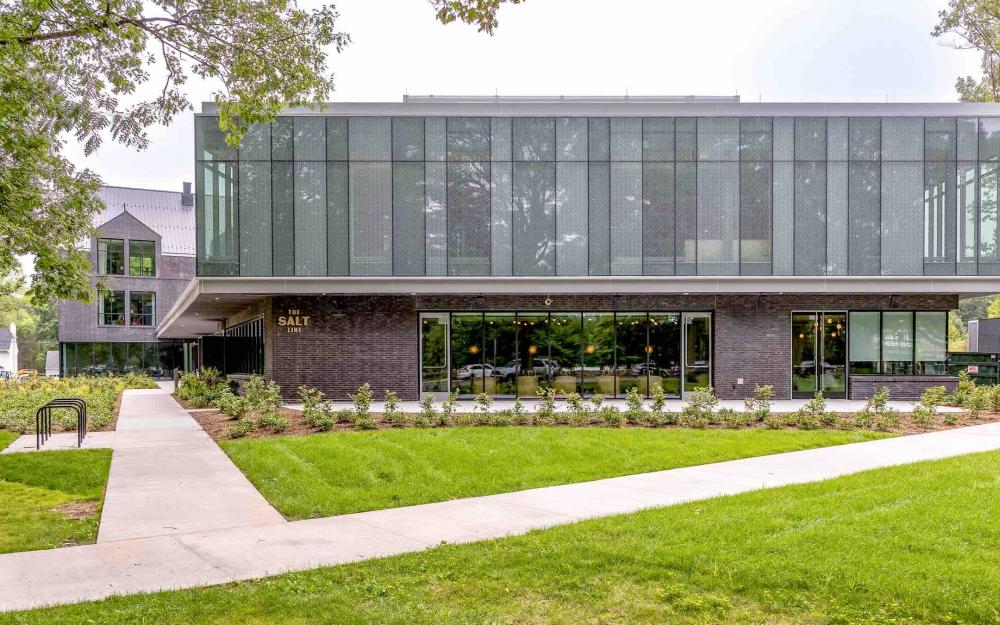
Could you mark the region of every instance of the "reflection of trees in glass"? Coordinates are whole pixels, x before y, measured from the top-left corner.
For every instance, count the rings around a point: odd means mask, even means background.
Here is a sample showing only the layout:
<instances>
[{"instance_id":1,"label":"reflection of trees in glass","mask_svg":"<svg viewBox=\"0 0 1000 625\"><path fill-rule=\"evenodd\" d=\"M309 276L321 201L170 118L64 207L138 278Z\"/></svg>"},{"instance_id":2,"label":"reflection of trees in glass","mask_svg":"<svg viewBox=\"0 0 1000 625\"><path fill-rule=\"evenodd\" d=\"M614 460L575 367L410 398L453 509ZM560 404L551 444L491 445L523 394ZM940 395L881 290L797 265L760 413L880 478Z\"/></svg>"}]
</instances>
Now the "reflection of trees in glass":
<instances>
[{"instance_id":1,"label":"reflection of trees in glass","mask_svg":"<svg viewBox=\"0 0 1000 625\"><path fill-rule=\"evenodd\" d=\"M979 208L980 238L979 253L981 259L1000 260L997 247L998 226L997 219L997 187L998 167L997 163L981 163L980 168L980 204Z\"/></svg>"},{"instance_id":2,"label":"reflection of trees in glass","mask_svg":"<svg viewBox=\"0 0 1000 625\"><path fill-rule=\"evenodd\" d=\"M581 349L581 315L577 313L553 313L550 325L550 350L551 358L562 370L562 375L571 375L579 369Z\"/></svg>"},{"instance_id":3,"label":"reflection of trees in glass","mask_svg":"<svg viewBox=\"0 0 1000 625\"><path fill-rule=\"evenodd\" d=\"M468 365L481 364L483 360L482 348L483 342L483 318L481 313L459 313L452 315L451 332L451 367L452 387L464 394L482 392L483 385L481 376L471 375L462 376L459 370Z\"/></svg>"},{"instance_id":4,"label":"reflection of trees in glass","mask_svg":"<svg viewBox=\"0 0 1000 625\"><path fill-rule=\"evenodd\" d=\"M491 205L490 162L461 162L448 164L447 194L449 275L488 275L490 270L491 232L490 227Z\"/></svg>"},{"instance_id":5,"label":"reflection of trees in glass","mask_svg":"<svg viewBox=\"0 0 1000 625\"><path fill-rule=\"evenodd\" d=\"M516 275L554 275L555 229L555 167L553 162L530 163L526 161L513 164L514 256L514 271Z\"/></svg>"}]
</instances>

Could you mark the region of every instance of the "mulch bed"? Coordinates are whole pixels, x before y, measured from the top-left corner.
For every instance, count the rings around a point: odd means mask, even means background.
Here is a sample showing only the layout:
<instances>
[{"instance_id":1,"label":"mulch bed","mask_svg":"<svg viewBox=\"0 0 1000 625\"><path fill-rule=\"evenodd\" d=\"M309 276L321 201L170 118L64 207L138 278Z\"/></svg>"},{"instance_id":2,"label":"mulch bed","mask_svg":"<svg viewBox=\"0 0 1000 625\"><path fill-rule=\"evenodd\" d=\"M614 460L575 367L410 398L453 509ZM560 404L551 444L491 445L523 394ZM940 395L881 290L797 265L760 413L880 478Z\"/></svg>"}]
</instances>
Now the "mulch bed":
<instances>
[{"instance_id":1,"label":"mulch bed","mask_svg":"<svg viewBox=\"0 0 1000 625\"><path fill-rule=\"evenodd\" d=\"M921 426L912 422L910 413L903 413L900 426L888 431L891 433L904 435L951 429L1000 421L1000 413L983 412L978 418L971 417L966 413L956 414L956 423L952 425L943 424L940 413L935 424L928 427ZM217 411L208 411L188 405L188 412L214 440L232 440L228 434L228 430L236 421L227 414ZM275 433L263 428L255 428L243 438L269 438L279 436L299 436L320 433L322 432L306 422L301 411L284 408L282 412L290 424L283 432ZM389 425L382 422L382 414L373 411L372 415L377 424L377 429L391 429L398 426ZM355 429L351 423L337 423L328 432L350 431ZM592 425L524 426L518 427L582 427L605 428L609 426L599 424ZM855 415L848 413L842 413L838 416L845 421L851 419ZM712 425L705 429L729 429L724 426ZM646 425L626 425L630 428L652 428ZM742 429L763 428L763 425L756 424ZM460 419L464 413L454 415Z\"/></svg>"}]
</instances>

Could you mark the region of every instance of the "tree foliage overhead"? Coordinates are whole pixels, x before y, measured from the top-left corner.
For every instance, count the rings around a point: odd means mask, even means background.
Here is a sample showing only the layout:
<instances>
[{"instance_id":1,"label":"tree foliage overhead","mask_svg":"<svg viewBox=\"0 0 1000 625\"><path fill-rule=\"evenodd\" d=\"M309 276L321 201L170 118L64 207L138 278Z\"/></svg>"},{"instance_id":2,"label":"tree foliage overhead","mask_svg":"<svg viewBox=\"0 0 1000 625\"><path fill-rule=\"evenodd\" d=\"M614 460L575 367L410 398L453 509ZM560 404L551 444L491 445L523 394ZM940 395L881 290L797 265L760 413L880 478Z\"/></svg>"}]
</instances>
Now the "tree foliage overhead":
<instances>
[{"instance_id":1,"label":"tree foliage overhead","mask_svg":"<svg viewBox=\"0 0 1000 625\"><path fill-rule=\"evenodd\" d=\"M525 0L429 0L436 11L438 20L445 24L460 21L477 26L479 31L492 35L499 23L496 16L501 5L506 3L513 4L520 4Z\"/></svg>"},{"instance_id":2,"label":"tree foliage overhead","mask_svg":"<svg viewBox=\"0 0 1000 625\"><path fill-rule=\"evenodd\" d=\"M962 102L993 102L1000 101L1000 0L949 0L948 8L939 12L939 22L932 32L933 37L950 37L949 44L961 49L974 49L982 52L982 76L978 81L971 76L959 77L956 82L956 88Z\"/></svg>"}]
</instances>

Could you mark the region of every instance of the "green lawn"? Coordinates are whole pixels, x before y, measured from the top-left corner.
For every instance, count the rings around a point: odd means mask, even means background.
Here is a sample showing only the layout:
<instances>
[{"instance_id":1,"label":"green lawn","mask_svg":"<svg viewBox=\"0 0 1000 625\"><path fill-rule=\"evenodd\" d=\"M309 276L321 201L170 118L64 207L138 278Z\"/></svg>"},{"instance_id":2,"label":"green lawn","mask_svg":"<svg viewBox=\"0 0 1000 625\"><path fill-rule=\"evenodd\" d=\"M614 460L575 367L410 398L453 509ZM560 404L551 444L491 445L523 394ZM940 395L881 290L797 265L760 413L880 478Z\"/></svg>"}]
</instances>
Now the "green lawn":
<instances>
[{"instance_id":1,"label":"green lawn","mask_svg":"<svg viewBox=\"0 0 1000 625\"><path fill-rule=\"evenodd\" d=\"M1 451L11 444L19 436L10 432L0 430L0 451Z\"/></svg>"},{"instance_id":2,"label":"green lawn","mask_svg":"<svg viewBox=\"0 0 1000 625\"><path fill-rule=\"evenodd\" d=\"M882 436L871 433L837 431L755 430L613 429L597 428L454 428L423 430L410 429L227 441L220 445L260 491L286 517L298 519L404 506L541 487L859 441Z\"/></svg>"},{"instance_id":3,"label":"green lawn","mask_svg":"<svg viewBox=\"0 0 1000 625\"><path fill-rule=\"evenodd\" d=\"M1000 451L858 474L825 482L756 492L559 527L522 536L465 545L448 545L419 553L211 588L122 598L6 616L12 623L192 624L460 624L609 623L690 625L716 623L958 624L997 623L1000 592Z\"/></svg>"},{"instance_id":4,"label":"green lawn","mask_svg":"<svg viewBox=\"0 0 1000 625\"><path fill-rule=\"evenodd\" d=\"M0 455L0 553L44 549L70 544L90 543L95 542L111 457L110 450L77 450ZM4 438L0 438L0 449L10 443Z\"/></svg>"}]
</instances>

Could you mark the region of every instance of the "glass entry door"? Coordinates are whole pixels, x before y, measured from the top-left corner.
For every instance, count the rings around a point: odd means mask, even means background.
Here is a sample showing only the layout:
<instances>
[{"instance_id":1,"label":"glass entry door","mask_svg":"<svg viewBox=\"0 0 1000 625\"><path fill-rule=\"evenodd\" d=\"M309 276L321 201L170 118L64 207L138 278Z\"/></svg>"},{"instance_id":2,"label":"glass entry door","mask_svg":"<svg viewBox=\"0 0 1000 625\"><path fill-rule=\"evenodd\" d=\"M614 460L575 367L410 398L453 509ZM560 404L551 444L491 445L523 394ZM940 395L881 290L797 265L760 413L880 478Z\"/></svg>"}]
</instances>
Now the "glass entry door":
<instances>
[{"instance_id":1,"label":"glass entry door","mask_svg":"<svg viewBox=\"0 0 1000 625\"><path fill-rule=\"evenodd\" d=\"M445 313L421 313L420 318L420 331L421 393L433 393L437 397L445 397L449 390L449 369L448 365L449 343L449 315Z\"/></svg>"},{"instance_id":2,"label":"glass entry door","mask_svg":"<svg viewBox=\"0 0 1000 625\"><path fill-rule=\"evenodd\" d=\"M791 343L792 391L793 397L809 398L821 390L826 398L847 398L847 312L794 312L791 321Z\"/></svg>"},{"instance_id":3,"label":"glass entry door","mask_svg":"<svg viewBox=\"0 0 1000 625\"><path fill-rule=\"evenodd\" d=\"M683 364L683 391L685 395L697 388L711 386L711 313L683 313L682 317L683 323L682 344Z\"/></svg>"}]
</instances>

